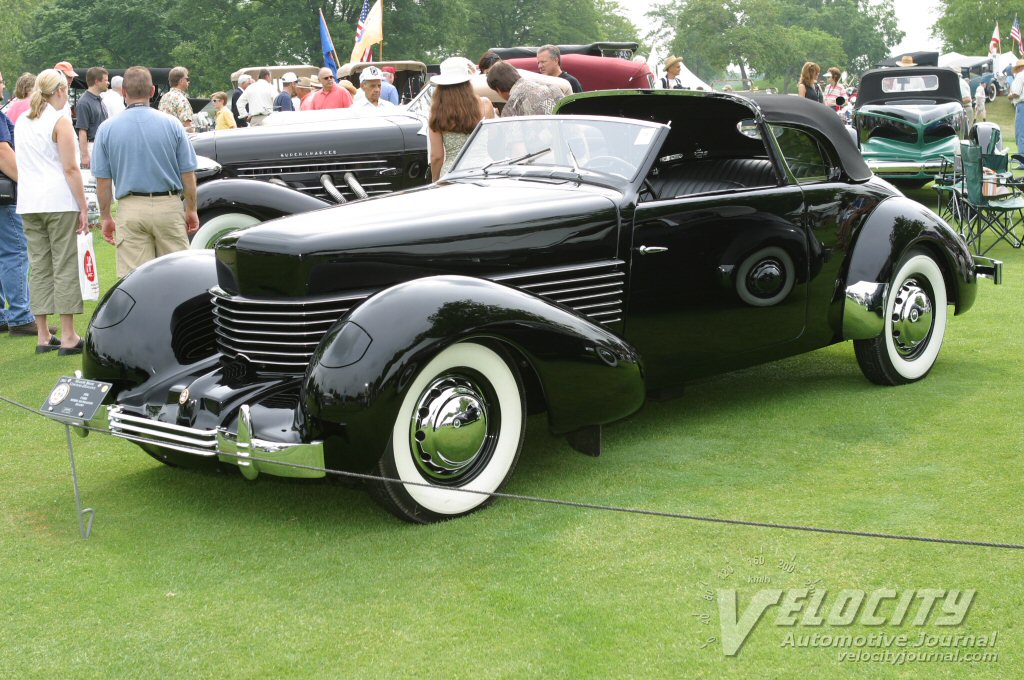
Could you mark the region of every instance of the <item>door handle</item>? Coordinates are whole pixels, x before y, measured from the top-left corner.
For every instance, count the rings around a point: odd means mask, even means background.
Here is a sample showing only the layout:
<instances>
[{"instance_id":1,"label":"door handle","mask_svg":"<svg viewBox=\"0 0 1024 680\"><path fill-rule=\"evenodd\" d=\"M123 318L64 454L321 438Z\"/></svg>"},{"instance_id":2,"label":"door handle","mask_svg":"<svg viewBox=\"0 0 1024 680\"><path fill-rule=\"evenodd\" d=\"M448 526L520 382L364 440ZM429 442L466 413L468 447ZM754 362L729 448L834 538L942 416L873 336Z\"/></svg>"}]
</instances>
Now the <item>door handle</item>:
<instances>
[{"instance_id":1,"label":"door handle","mask_svg":"<svg viewBox=\"0 0 1024 680\"><path fill-rule=\"evenodd\" d=\"M656 254L665 252L669 251L667 247L659 246L652 246L640 245L637 250L641 255Z\"/></svg>"}]
</instances>

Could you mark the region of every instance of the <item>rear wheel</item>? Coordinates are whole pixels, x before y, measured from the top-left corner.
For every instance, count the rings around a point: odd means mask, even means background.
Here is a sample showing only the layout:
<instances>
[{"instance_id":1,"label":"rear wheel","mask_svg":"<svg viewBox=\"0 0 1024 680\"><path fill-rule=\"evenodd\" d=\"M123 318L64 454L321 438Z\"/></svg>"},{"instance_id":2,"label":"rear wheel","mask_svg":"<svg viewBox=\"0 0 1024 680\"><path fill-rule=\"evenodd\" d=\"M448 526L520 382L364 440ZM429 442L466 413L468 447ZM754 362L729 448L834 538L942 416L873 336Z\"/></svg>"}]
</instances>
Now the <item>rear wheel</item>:
<instances>
[{"instance_id":1,"label":"rear wheel","mask_svg":"<svg viewBox=\"0 0 1024 680\"><path fill-rule=\"evenodd\" d=\"M490 348L471 342L462 342L443 350L420 371L408 389L394 422L389 447L375 469L373 474L402 482L369 482L371 496L403 521L429 523L466 515L487 505L493 498L485 494L499 490L514 470L521 449L525 425L524 397L520 381L507 361ZM464 493L460 488L484 493Z\"/></svg>"},{"instance_id":2,"label":"rear wheel","mask_svg":"<svg viewBox=\"0 0 1024 680\"><path fill-rule=\"evenodd\" d=\"M919 250L912 250L902 261L893 280L886 300L884 331L875 339L854 341L855 353L864 375L872 382L883 385L896 385L914 382L925 377L934 365L941 348L947 320L947 302L945 282L940 268L931 255Z\"/></svg>"}]
</instances>

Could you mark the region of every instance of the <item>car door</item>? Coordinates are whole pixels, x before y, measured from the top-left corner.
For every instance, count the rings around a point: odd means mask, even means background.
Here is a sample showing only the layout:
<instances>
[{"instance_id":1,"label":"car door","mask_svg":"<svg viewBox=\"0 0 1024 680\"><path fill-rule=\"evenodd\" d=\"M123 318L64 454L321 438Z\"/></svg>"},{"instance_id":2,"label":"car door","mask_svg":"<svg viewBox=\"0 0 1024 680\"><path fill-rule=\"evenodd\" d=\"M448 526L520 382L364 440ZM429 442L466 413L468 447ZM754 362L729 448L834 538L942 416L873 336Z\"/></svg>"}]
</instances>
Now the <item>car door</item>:
<instances>
[{"instance_id":1,"label":"car door","mask_svg":"<svg viewBox=\"0 0 1024 680\"><path fill-rule=\"evenodd\" d=\"M807 267L807 241L804 226L804 199L800 186L793 185L711 195L703 195L648 202L637 207L632 243L628 318L624 334L642 352L650 386L655 388L761 361L765 350L799 338L805 322Z\"/></svg>"}]
</instances>

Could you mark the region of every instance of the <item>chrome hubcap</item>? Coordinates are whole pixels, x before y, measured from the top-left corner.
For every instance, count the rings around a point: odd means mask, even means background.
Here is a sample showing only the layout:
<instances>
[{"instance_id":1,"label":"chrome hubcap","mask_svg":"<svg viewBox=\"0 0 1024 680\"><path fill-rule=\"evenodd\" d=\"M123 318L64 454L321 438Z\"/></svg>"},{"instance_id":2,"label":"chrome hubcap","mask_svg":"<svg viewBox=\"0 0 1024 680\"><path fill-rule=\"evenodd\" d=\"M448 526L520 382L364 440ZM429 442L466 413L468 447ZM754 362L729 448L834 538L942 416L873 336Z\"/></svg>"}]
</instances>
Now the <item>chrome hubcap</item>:
<instances>
[{"instance_id":1,"label":"chrome hubcap","mask_svg":"<svg viewBox=\"0 0 1024 680\"><path fill-rule=\"evenodd\" d=\"M415 462L423 473L432 480L449 481L473 474L478 468L477 464L485 459L491 437L486 398L481 388L468 378L461 376L445 376L434 381L423 392L414 410L410 432L410 443Z\"/></svg>"},{"instance_id":2,"label":"chrome hubcap","mask_svg":"<svg viewBox=\"0 0 1024 680\"><path fill-rule=\"evenodd\" d=\"M892 338L897 352L905 358L911 358L925 346L933 325L933 304L928 292L913 279L907 279L896 293L892 313Z\"/></svg>"},{"instance_id":3,"label":"chrome hubcap","mask_svg":"<svg viewBox=\"0 0 1024 680\"><path fill-rule=\"evenodd\" d=\"M761 298L771 298L781 290L785 282L786 275L782 263L774 258L768 258L757 263L750 271L747 277L747 287L751 294Z\"/></svg>"}]
</instances>

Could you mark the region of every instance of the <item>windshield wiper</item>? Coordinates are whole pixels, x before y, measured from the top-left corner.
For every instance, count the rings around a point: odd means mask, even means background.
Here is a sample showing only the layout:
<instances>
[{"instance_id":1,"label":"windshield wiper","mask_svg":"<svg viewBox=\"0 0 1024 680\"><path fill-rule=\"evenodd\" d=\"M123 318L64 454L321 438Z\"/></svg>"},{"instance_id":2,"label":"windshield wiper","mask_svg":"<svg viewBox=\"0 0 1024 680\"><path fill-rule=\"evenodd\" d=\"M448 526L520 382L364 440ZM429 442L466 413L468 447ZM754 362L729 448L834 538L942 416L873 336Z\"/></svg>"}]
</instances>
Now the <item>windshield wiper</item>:
<instances>
[{"instance_id":1,"label":"windshield wiper","mask_svg":"<svg viewBox=\"0 0 1024 680\"><path fill-rule=\"evenodd\" d=\"M549 152L552 150L548 147L543 149L518 156L494 161L484 166L481 170L486 175L489 168L495 165L514 165L534 158Z\"/></svg>"}]
</instances>

